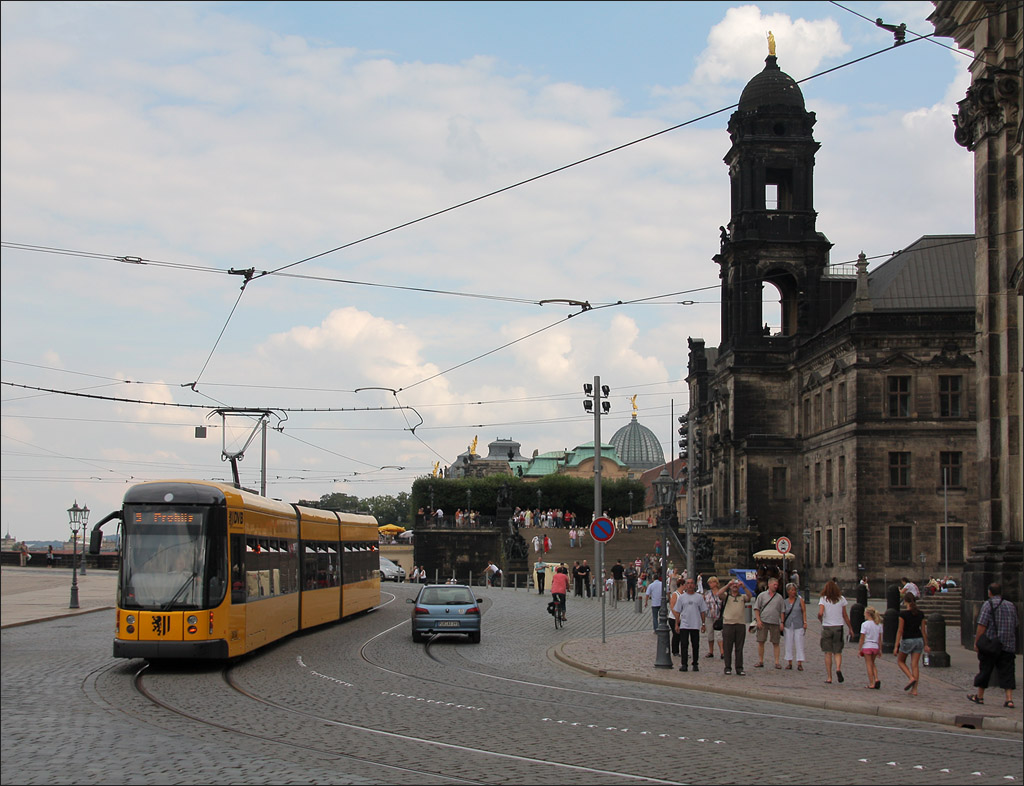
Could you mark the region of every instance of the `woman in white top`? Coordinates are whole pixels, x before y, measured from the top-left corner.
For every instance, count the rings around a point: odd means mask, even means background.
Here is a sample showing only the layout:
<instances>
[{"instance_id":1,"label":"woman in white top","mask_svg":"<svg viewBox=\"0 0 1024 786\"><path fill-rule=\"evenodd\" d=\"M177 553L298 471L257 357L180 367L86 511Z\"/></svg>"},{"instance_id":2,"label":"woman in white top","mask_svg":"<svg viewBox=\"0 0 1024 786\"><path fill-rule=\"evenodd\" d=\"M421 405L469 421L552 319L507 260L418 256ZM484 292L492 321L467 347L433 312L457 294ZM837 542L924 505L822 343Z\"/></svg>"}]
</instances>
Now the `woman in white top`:
<instances>
[{"instance_id":1,"label":"woman in white top","mask_svg":"<svg viewBox=\"0 0 1024 786\"><path fill-rule=\"evenodd\" d=\"M822 625L821 630L820 647L825 656L826 671L827 675L826 684L832 684L833 658L835 661L836 677L841 684L844 680L842 672L842 652L844 645L845 629L849 628L852 635L852 624L847 613L847 600L842 595L837 582L829 580L823 588L819 601L818 618Z\"/></svg>"}]
</instances>

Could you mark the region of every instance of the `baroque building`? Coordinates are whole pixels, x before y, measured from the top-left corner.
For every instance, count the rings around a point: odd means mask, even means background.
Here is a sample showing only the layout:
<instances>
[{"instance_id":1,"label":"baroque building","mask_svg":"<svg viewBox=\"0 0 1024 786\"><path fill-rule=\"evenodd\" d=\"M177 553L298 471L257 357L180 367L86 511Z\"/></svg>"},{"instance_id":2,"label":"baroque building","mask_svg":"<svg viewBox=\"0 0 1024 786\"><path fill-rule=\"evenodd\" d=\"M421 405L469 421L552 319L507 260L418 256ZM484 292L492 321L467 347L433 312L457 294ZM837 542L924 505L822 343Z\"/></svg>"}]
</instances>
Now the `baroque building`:
<instances>
[{"instance_id":1,"label":"baroque building","mask_svg":"<svg viewBox=\"0 0 1024 786\"><path fill-rule=\"evenodd\" d=\"M689 339L689 410L684 418L689 444L688 518L701 517L705 534L714 541L715 571L744 566L725 562L772 546L780 535L790 538L801 574L815 590L834 575L849 588L861 574L878 585L903 575L960 574L977 523L974 340L973 236L925 236L869 274L863 254L856 264L831 265L829 240L817 229L813 186L815 113L807 111L798 84L780 69L772 51L762 72L749 81L727 126L732 144L725 158L731 183L731 215L716 256L721 282L721 345L707 349L702 338ZM761 304L777 294L778 316L770 324Z\"/></svg>"},{"instance_id":2,"label":"baroque building","mask_svg":"<svg viewBox=\"0 0 1024 786\"><path fill-rule=\"evenodd\" d=\"M1019 2L968 2L940 0L929 18L938 36L953 38L958 47L974 54L970 61L971 85L953 117L953 139L975 158L975 237L974 254L977 297L977 361L976 374L979 507L977 517L978 538L964 574L961 632L966 647L989 582L1001 581L1005 597L1016 603L1019 616L1024 609L1024 542L1021 452L1022 434L1022 321L1022 252L1024 248L1024 217L1021 206L1024 87L1024 47L1022 43L1024 8Z\"/></svg>"}]
</instances>

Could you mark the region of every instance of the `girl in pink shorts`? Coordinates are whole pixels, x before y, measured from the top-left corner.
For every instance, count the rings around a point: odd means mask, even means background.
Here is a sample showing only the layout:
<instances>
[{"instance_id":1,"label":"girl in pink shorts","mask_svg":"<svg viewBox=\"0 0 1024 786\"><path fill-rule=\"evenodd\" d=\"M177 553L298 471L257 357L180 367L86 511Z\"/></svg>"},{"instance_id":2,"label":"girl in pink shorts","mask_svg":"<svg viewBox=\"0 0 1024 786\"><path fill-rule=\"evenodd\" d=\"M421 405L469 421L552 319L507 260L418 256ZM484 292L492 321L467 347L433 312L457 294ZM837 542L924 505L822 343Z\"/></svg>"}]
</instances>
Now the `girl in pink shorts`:
<instances>
[{"instance_id":1,"label":"girl in pink shorts","mask_svg":"<svg viewBox=\"0 0 1024 786\"><path fill-rule=\"evenodd\" d=\"M868 684L864 688L871 689L880 689L880 684L875 659L881 656L880 643L884 627L880 623L879 614L874 607L869 606L864 610L865 620L861 626L859 648L859 655L864 658L867 672Z\"/></svg>"}]
</instances>

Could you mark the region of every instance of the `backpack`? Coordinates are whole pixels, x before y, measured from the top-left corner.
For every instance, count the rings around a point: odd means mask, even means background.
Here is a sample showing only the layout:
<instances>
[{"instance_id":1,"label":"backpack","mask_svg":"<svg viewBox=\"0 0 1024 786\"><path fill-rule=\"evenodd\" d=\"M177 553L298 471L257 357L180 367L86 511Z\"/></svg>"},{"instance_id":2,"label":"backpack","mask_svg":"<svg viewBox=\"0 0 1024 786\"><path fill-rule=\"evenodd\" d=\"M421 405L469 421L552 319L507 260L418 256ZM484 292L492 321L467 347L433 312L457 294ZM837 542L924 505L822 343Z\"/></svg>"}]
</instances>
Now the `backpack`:
<instances>
[{"instance_id":1,"label":"backpack","mask_svg":"<svg viewBox=\"0 0 1024 786\"><path fill-rule=\"evenodd\" d=\"M992 621L986 628L985 632L977 639L977 645L979 652L988 655L998 655L1002 652L1003 648L996 625L996 610L1003 601L1001 598L999 604L992 605L990 599L988 600L992 614Z\"/></svg>"}]
</instances>

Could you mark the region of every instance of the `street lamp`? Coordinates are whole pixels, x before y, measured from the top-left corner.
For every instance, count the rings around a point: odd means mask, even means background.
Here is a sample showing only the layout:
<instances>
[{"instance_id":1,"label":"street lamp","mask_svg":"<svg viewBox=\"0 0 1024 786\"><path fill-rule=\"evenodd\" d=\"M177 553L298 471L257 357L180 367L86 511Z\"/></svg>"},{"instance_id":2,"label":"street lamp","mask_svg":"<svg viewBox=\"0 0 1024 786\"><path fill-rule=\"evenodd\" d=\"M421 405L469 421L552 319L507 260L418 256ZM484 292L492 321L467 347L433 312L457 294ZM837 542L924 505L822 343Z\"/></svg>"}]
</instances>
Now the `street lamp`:
<instances>
[{"instance_id":1,"label":"street lamp","mask_svg":"<svg viewBox=\"0 0 1024 786\"><path fill-rule=\"evenodd\" d=\"M467 504L467 509L463 519L469 524L472 524L471 511L472 511L471 502L471 498L472 494L470 488L467 488L466 492Z\"/></svg>"},{"instance_id":2,"label":"street lamp","mask_svg":"<svg viewBox=\"0 0 1024 786\"><path fill-rule=\"evenodd\" d=\"M86 533L86 527L90 512L87 505L82 507L81 520L81 543L82 553L80 574L83 576L87 575L86 545L85 541Z\"/></svg>"},{"instance_id":3,"label":"street lamp","mask_svg":"<svg viewBox=\"0 0 1024 786\"><path fill-rule=\"evenodd\" d=\"M72 533L73 551L73 558L72 563L73 573L69 609L80 609L77 576L77 540L79 529L84 534L88 519L89 511L88 507L80 508L75 500L73 506L68 509L70 529ZM84 554L84 540L83 542L83 556Z\"/></svg>"},{"instance_id":4,"label":"street lamp","mask_svg":"<svg viewBox=\"0 0 1024 786\"><path fill-rule=\"evenodd\" d=\"M631 527L632 522L633 504L633 491L629 490L627 494L629 501L629 516L628 527Z\"/></svg>"},{"instance_id":5,"label":"street lamp","mask_svg":"<svg viewBox=\"0 0 1024 786\"><path fill-rule=\"evenodd\" d=\"M670 594L667 584L667 569L668 563L666 555L671 517L670 507L674 502L675 483L669 474L667 469L663 468L657 479L652 482L656 504L661 508L659 514L662 526L662 542L664 546L661 558L662 601L660 607L655 668L672 668L673 664L670 651L670 634L668 626L668 605Z\"/></svg>"}]
</instances>

